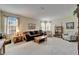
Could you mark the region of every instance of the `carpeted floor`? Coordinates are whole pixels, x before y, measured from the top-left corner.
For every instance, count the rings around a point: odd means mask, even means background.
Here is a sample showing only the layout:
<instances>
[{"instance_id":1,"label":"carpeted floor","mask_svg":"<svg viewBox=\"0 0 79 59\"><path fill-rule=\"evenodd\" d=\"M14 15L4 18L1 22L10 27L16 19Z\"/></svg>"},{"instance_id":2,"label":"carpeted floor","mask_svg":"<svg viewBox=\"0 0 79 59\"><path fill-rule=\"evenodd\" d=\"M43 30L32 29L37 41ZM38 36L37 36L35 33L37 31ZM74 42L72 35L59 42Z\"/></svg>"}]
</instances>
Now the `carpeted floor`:
<instances>
[{"instance_id":1,"label":"carpeted floor","mask_svg":"<svg viewBox=\"0 0 79 59\"><path fill-rule=\"evenodd\" d=\"M59 38L51 37L53 38L49 38L46 40L48 41L40 44L38 44L32 41L28 42L21 42L16 44L12 44L6 45L6 51L5 55L77 55L77 42L69 42L64 40L60 38Z\"/></svg>"}]
</instances>

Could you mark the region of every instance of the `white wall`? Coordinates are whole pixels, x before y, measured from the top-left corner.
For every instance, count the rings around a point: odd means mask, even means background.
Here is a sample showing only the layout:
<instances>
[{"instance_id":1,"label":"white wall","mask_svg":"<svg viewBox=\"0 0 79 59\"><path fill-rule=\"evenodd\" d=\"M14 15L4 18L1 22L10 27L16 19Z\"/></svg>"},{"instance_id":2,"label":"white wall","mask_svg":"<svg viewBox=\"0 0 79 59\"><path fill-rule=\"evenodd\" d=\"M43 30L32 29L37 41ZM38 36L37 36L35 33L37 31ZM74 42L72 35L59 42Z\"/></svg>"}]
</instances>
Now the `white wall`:
<instances>
[{"instance_id":1,"label":"white wall","mask_svg":"<svg viewBox=\"0 0 79 59\"><path fill-rule=\"evenodd\" d=\"M28 28L28 24L31 23L37 24L36 25L36 29L33 30L39 30L40 26L40 21L34 19L22 17L20 17L19 21L20 19L20 23L19 27L20 31L30 31Z\"/></svg>"},{"instance_id":2,"label":"white wall","mask_svg":"<svg viewBox=\"0 0 79 59\"><path fill-rule=\"evenodd\" d=\"M4 32L4 16L16 16L18 19L19 24L18 22L19 26L20 27L18 27L20 31L25 32L23 31L28 31L29 29L28 30L28 25L29 23L33 23L36 24L36 29L33 30L38 30L40 27L40 21L38 21L34 19L27 17L22 16L10 13L3 11L2 10L2 14L0 10L0 12L0 31L3 32Z\"/></svg>"},{"instance_id":3,"label":"white wall","mask_svg":"<svg viewBox=\"0 0 79 59\"><path fill-rule=\"evenodd\" d=\"M64 31L64 33L71 32L71 35L73 33L77 33L78 29L78 21L76 16L71 16L65 19L62 19L62 23ZM66 29L66 23L69 22L74 22L74 29Z\"/></svg>"}]
</instances>

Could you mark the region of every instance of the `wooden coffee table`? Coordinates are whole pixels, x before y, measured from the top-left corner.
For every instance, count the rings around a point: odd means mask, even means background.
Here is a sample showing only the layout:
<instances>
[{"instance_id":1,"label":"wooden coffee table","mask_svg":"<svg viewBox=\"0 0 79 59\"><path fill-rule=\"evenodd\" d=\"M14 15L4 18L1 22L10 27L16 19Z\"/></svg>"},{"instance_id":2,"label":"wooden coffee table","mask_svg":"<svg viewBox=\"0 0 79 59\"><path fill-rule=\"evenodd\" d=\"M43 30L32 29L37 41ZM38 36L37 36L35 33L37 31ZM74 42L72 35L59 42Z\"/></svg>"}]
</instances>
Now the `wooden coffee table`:
<instances>
[{"instance_id":1,"label":"wooden coffee table","mask_svg":"<svg viewBox=\"0 0 79 59\"><path fill-rule=\"evenodd\" d=\"M46 41L47 41L47 35L42 36L34 37L34 42L39 43Z\"/></svg>"}]
</instances>

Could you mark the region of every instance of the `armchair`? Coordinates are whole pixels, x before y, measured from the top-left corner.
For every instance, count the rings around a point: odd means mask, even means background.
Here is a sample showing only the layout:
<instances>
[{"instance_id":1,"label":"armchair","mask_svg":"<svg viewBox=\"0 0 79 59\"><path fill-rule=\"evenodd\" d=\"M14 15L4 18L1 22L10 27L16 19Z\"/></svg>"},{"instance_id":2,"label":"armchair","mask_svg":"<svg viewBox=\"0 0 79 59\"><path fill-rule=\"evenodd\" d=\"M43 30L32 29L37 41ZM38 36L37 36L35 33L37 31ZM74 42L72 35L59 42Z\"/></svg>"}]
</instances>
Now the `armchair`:
<instances>
[{"instance_id":1,"label":"armchair","mask_svg":"<svg viewBox=\"0 0 79 59\"><path fill-rule=\"evenodd\" d=\"M73 32L68 32L63 34L63 39L71 42L73 41L77 41L77 33Z\"/></svg>"}]
</instances>

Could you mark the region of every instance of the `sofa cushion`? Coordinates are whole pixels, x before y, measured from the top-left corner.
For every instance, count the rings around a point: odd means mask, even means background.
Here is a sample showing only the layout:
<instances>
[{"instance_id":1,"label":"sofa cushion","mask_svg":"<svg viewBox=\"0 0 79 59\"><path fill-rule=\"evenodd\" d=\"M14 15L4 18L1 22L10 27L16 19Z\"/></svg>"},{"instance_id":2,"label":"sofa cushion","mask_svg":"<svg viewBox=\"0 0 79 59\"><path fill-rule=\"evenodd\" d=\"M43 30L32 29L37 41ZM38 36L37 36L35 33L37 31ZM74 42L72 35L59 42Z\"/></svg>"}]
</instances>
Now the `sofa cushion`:
<instances>
[{"instance_id":1,"label":"sofa cushion","mask_svg":"<svg viewBox=\"0 0 79 59\"><path fill-rule=\"evenodd\" d=\"M38 31L33 31L36 33L34 34L39 34Z\"/></svg>"},{"instance_id":2,"label":"sofa cushion","mask_svg":"<svg viewBox=\"0 0 79 59\"><path fill-rule=\"evenodd\" d=\"M32 31L30 31L30 35L34 35L35 33Z\"/></svg>"}]
</instances>

